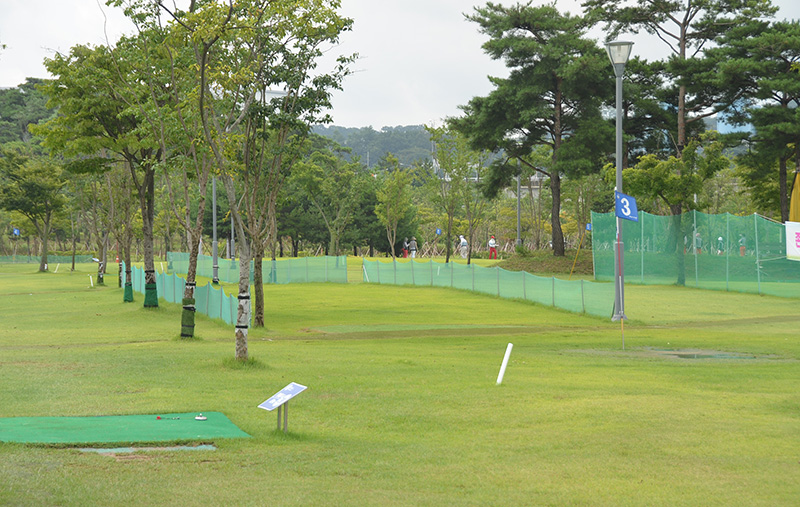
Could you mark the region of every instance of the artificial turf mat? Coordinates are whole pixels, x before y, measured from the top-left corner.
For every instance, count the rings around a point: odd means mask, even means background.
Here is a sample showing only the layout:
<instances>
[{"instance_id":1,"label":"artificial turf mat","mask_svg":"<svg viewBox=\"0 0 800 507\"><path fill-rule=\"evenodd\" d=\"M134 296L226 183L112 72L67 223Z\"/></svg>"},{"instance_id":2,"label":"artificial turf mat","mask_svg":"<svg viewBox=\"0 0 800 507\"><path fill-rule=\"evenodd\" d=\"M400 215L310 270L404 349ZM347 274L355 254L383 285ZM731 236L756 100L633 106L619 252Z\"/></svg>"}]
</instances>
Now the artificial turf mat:
<instances>
[{"instance_id":1,"label":"artificial turf mat","mask_svg":"<svg viewBox=\"0 0 800 507\"><path fill-rule=\"evenodd\" d=\"M0 418L0 442L34 443L39 444L92 444L152 442L181 442L222 438L249 438L248 434L242 431L223 414L218 412L201 412L207 420L196 420L197 412L189 413L171 413L144 415L107 416L85 417L22 417Z\"/></svg>"}]
</instances>

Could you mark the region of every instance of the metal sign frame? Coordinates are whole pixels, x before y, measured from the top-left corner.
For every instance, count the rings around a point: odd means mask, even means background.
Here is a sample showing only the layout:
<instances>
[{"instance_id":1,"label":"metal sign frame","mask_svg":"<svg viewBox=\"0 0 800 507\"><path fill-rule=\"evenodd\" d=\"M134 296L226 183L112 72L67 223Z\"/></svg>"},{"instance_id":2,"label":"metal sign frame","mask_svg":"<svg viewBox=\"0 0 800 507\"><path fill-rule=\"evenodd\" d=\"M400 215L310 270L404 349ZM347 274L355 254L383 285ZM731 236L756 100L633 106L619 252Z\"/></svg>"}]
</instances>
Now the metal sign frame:
<instances>
[{"instance_id":1,"label":"metal sign frame","mask_svg":"<svg viewBox=\"0 0 800 507\"><path fill-rule=\"evenodd\" d=\"M293 398L308 388L305 386L291 381L291 383L265 401L257 406L268 411L278 408L277 417L277 429L281 430L281 415L283 412L283 430L285 434L288 430L288 402Z\"/></svg>"}]
</instances>

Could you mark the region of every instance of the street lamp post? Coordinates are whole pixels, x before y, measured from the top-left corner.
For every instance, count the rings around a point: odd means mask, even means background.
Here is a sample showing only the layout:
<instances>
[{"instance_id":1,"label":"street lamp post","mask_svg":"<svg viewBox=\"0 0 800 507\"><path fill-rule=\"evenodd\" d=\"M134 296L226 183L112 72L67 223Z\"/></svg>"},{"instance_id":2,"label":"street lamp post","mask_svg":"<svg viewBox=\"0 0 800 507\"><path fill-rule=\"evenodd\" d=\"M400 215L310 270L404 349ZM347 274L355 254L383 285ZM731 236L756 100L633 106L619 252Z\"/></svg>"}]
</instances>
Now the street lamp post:
<instances>
[{"instance_id":1,"label":"street lamp post","mask_svg":"<svg viewBox=\"0 0 800 507\"><path fill-rule=\"evenodd\" d=\"M217 226L217 211L216 176L212 176L212 224L213 228L212 247L212 282L215 286L219 284L218 269L218 249Z\"/></svg>"},{"instance_id":2,"label":"street lamp post","mask_svg":"<svg viewBox=\"0 0 800 507\"><path fill-rule=\"evenodd\" d=\"M623 93L622 89L624 69L632 50L633 42L619 41L613 41L606 44L607 52L613 66L616 78L616 192L622 192L622 176L623 142L622 122L623 118L622 101ZM615 271L615 291L614 310L612 321L627 319L624 310L624 262L621 218L616 217L616 230L617 234L616 249L617 254L614 265Z\"/></svg>"},{"instance_id":3,"label":"street lamp post","mask_svg":"<svg viewBox=\"0 0 800 507\"><path fill-rule=\"evenodd\" d=\"M517 218L516 245L518 247L523 244L521 233L521 175L518 174L516 180L517 178L517 187L516 191L517 197L517 207L516 220Z\"/></svg>"}]
</instances>

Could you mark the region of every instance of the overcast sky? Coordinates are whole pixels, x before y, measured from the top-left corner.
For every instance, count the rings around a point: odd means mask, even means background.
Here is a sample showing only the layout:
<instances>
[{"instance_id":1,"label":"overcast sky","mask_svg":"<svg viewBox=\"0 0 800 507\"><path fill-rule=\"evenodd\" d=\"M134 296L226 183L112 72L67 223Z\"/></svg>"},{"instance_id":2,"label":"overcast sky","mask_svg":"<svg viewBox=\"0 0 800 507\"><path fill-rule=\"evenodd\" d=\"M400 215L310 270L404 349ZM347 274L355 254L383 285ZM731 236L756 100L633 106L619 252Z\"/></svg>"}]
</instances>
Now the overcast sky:
<instances>
[{"instance_id":1,"label":"overcast sky","mask_svg":"<svg viewBox=\"0 0 800 507\"><path fill-rule=\"evenodd\" d=\"M360 58L353 66L354 73L345 80L344 92L335 93L332 114L336 125L351 127L375 127L423 124L440 124L443 117L460 115L458 106L465 104L474 96L485 95L492 89L486 76L505 76L506 72L502 64L487 57L480 47L486 39L477 29L477 24L465 20L464 13L472 13L472 6L487 3L474 0L342 0L342 13L354 20L354 30L342 35L342 44L330 51L331 55L359 53ZM13 87L23 83L26 77L49 77L42 62L56 52L66 53L75 44L106 44L106 32L112 44L121 33L128 33L132 30L120 11L105 6L105 0L0 0L0 42L8 46L0 55L0 87ZM634 53L649 59L664 57L664 52L660 44L647 36L632 36L627 38L636 42ZM800 0L772 0L781 8L778 19L800 19ZM579 12L579 0L558 0L557 5L562 11ZM498 1L509 6L515 2ZM534 1L539 5L550 2Z\"/></svg>"}]
</instances>

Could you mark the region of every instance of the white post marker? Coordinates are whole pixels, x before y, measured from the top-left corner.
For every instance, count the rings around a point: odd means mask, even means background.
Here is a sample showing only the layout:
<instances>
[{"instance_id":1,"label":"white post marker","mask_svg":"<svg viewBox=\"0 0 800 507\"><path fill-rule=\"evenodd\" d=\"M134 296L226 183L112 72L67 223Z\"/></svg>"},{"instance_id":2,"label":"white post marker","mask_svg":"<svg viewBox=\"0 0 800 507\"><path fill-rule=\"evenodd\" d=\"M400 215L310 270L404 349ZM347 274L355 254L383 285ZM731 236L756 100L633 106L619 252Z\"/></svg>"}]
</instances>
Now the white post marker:
<instances>
[{"instance_id":1,"label":"white post marker","mask_svg":"<svg viewBox=\"0 0 800 507\"><path fill-rule=\"evenodd\" d=\"M88 275L90 279L90 286L93 287L93 280L91 275Z\"/></svg>"},{"instance_id":2,"label":"white post marker","mask_svg":"<svg viewBox=\"0 0 800 507\"><path fill-rule=\"evenodd\" d=\"M508 344L501 366L497 380L497 385L501 385L507 365L513 346L512 342Z\"/></svg>"}]
</instances>

